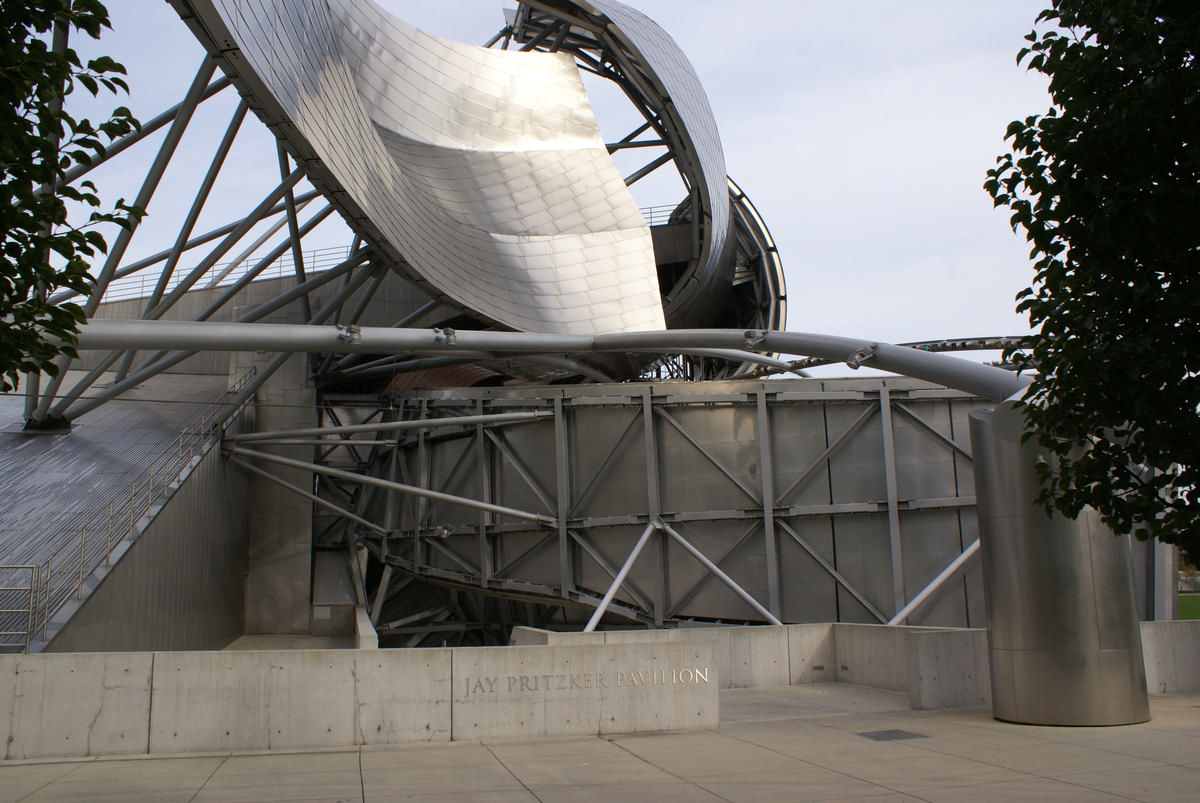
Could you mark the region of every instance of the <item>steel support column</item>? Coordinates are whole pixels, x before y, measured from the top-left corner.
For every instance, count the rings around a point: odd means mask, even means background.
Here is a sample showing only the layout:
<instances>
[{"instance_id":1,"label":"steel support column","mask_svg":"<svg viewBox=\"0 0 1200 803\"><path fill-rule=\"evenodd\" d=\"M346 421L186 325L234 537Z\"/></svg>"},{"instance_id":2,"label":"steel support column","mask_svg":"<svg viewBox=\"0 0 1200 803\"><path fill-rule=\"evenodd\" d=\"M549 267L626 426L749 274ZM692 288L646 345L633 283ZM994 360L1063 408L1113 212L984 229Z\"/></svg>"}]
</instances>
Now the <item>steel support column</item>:
<instances>
[{"instance_id":1,"label":"steel support column","mask_svg":"<svg viewBox=\"0 0 1200 803\"><path fill-rule=\"evenodd\" d=\"M757 435L759 446L762 508L768 594L768 603L771 613L778 617L782 611L780 584L779 547L775 528L774 505L775 498L774 481L774 472L769 413L766 402L765 391L759 390L756 394L757 420Z\"/></svg>"},{"instance_id":2,"label":"steel support column","mask_svg":"<svg viewBox=\"0 0 1200 803\"><path fill-rule=\"evenodd\" d=\"M658 457L651 392L648 388L642 395L642 408L648 503L648 509L651 523L659 522L661 516L661 492L659 478ZM659 534L654 555L654 603L653 618L656 627L662 627L668 596L667 559L665 537Z\"/></svg>"},{"instance_id":3,"label":"steel support column","mask_svg":"<svg viewBox=\"0 0 1200 803\"><path fill-rule=\"evenodd\" d=\"M562 397L555 397L553 401L554 405L556 485L556 508L558 535L560 594L566 600L575 590L571 542L567 521L570 511L570 466L566 424Z\"/></svg>"},{"instance_id":4,"label":"steel support column","mask_svg":"<svg viewBox=\"0 0 1200 803\"><path fill-rule=\"evenodd\" d=\"M880 409L882 421L883 453L888 519L888 525L893 591L894 610L898 612L904 607L905 598L903 560L899 517L894 435L890 395L886 385L880 389Z\"/></svg>"}]
</instances>

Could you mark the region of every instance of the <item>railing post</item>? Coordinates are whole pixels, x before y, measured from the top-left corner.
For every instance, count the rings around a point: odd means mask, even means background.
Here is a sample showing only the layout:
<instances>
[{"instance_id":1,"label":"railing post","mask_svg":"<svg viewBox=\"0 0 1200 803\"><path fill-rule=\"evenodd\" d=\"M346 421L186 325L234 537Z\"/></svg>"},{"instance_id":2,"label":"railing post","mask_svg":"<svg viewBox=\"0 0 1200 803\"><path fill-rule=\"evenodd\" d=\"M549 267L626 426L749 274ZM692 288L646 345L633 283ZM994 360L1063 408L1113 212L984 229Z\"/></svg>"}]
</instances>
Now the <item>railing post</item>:
<instances>
[{"instance_id":1,"label":"railing post","mask_svg":"<svg viewBox=\"0 0 1200 803\"><path fill-rule=\"evenodd\" d=\"M51 559L47 559L45 566L46 567L44 587L46 592L40 595L41 623L40 631L44 641L45 636L45 631L49 615L48 611L49 609L50 585L52 579L53 569Z\"/></svg>"},{"instance_id":2,"label":"railing post","mask_svg":"<svg viewBox=\"0 0 1200 803\"><path fill-rule=\"evenodd\" d=\"M81 598L82 591L82 587L84 580L84 572L86 561L85 549L86 541L86 526L81 531L80 561L79 582L77 586L76 594L77 598Z\"/></svg>"},{"instance_id":3,"label":"railing post","mask_svg":"<svg viewBox=\"0 0 1200 803\"><path fill-rule=\"evenodd\" d=\"M37 609L36 600L39 593L39 575L38 566L34 565L30 567L31 575L29 598L29 612L27 618L25 639L24 652L28 653L30 641L36 631L37 621Z\"/></svg>"}]
</instances>

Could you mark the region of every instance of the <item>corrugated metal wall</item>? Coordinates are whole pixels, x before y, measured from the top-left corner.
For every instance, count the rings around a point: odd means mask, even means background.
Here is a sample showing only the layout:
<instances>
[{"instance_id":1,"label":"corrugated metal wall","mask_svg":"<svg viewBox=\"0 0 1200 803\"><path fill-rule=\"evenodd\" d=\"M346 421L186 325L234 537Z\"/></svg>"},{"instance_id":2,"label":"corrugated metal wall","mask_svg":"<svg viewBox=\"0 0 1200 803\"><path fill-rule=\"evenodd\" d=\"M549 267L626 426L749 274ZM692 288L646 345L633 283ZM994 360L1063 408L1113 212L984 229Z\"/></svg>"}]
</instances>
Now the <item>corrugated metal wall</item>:
<instances>
[{"instance_id":1,"label":"corrugated metal wall","mask_svg":"<svg viewBox=\"0 0 1200 803\"><path fill-rule=\"evenodd\" d=\"M228 470L216 446L205 454L141 536L130 547L80 609L67 622L45 651L64 652L220 649L242 634L244 589L247 564L247 497L244 478Z\"/></svg>"}]
</instances>

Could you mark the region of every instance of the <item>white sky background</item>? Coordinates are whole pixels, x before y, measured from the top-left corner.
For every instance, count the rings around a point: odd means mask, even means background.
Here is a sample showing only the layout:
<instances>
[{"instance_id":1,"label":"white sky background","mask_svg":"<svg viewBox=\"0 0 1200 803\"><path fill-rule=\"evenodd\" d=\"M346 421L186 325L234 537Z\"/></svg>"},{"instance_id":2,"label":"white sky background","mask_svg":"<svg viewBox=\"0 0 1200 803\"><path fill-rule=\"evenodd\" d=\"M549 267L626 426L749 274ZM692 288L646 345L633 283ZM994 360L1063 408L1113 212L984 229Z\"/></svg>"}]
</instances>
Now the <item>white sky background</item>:
<instances>
[{"instance_id":1,"label":"white sky background","mask_svg":"<svg viewBox=\"0 0 1200 803\"><path fill-rule=\"evenodd\" d=\"M788 276L788 329L898 342L1024 333L1028 324L1014 312L1013 296L1033 278L1026 243L1009 228L1005 210L994 210L981 185L996 156L1007 149L1002 135L1009 122L1047 109L1044 81L1015 64L1015 55L1047 0L861 0L853 4L797 0L628 0L673 36L691 60L709 96L720 130L729 172L751 198L772 232ZM204 54L170 7L160 0L108 0L115 28L97 47L128 66L133 95L126 101L143 121L180 100ZM233 92L222 108L208 114L184 142L181 161L153 202L145 233L135 238L129 254L137 257L169 246L189 202L188 181L197 186L232 110ZM459 41L482 44L502 27L504 0L386 0L381 4L415 26ZM225 188L200 224L218 225L247 213L279 176L270 138L237 151L222 176ZM152 155L96 175L105 198L133 194ZM640 205L674 204L676 194L648 198L634 189ZM605 98L593 97L602 126L609 115ZM251 115L244 130L263 128ZM73 43L81 52L94 50L82 40Z\"/></svg>"}]
</instances>

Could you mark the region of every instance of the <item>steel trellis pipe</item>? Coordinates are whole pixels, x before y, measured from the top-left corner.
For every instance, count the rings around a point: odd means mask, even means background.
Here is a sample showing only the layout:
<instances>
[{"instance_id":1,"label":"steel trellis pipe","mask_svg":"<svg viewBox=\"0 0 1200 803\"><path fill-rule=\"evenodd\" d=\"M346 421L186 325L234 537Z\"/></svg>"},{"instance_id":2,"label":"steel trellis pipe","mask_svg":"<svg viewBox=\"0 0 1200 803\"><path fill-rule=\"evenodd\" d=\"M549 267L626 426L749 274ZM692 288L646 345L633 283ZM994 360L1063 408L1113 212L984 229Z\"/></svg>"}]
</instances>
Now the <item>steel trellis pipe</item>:
<instances>
[{"instance_id":1,"label":"steel trellis pipe","mask_svg":"<svg viewBox=\"0 0 1200 803\"><path fill-rule=\"evenodd\" d=\"M905 622L907 618L920 608L934 595L953 579L980 550L980 543L977 538L935 578L892 618L885 624L890 625L899 625Z\"/></svg>"},{"instance_id":2,"label":"steel trellis pipe","mask_svg":"<svg viewBox=\"0 0 1200 803\"><path fill-rule=\"evenodd\" d=\"M763 606L722 570L667 523L661 521L659 526L679 544L744 601L773 625L783 625L782 621Z\"/></svg>"},{"instance_id":3,"label":"steel trellis pipe","mask_svg":"<svg viewBox=\"0 0 1200 803\"><path fill-rule=\"evenodd\" d=\"M686 352L692 349L731 348L820 357L853 365L866 364L877 369L921 379L1000 402L1025 388L1031 380L1005 370L939 354L868 340L820 334L761 330L678 330L587 335L563 335L511 332L395 329L371 327L352 330L329 326L99 320L81 326L78 348L89 350L139 347L149 340L166 349L360 353L410 352L451 355L461 351L512 351L538 353L632 352L662 348Z\"/></svg>"},{"instance_id":4,"label":"steel trellis pipe","mask_svg":"<svg viewBox=\"0 0 1200 803\"><path fill-rule=\"evenodd\" d=\"M594 611L583 632L593 632L610 605L618 590L625 580L634 563L648 541L650 536L658 527L657 523L651 522L645 529L608 589L601 602Z\"/></svg>"}]
</instances>

